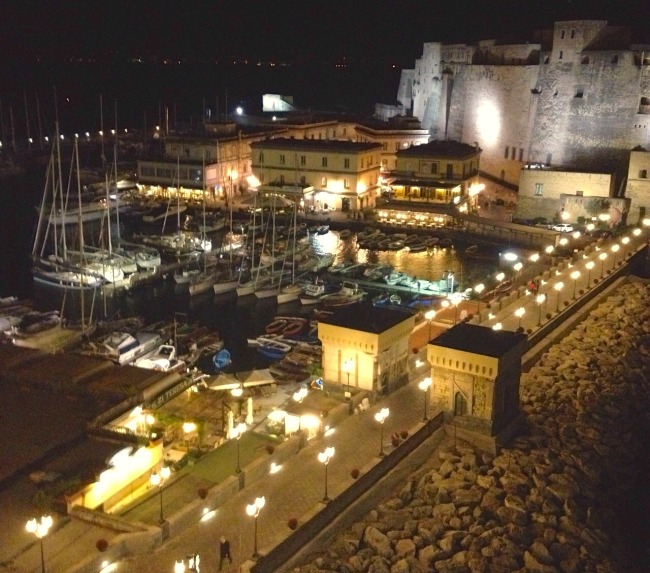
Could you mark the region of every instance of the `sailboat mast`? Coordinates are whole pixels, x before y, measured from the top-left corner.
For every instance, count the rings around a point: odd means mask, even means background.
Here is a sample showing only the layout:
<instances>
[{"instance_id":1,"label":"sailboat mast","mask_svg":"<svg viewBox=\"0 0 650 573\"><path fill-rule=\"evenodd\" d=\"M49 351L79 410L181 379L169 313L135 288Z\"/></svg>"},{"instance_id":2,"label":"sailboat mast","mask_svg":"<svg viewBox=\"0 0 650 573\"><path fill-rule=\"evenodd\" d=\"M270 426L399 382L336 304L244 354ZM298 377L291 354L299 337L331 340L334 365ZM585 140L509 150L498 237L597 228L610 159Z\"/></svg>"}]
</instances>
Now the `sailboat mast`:
<instances>
[{"instance_id":1,"label":"sailboat mast","mask_svg":"<svg viewBox=\"0 0 650 573\"><path fill-rule=\"evenodd\" d=\"M79 167L78 140L79 139L75 138L74 149L74 155L77 177L77 191L79 211L78 217L79 233L80 257L80 265L83 266L85 262L84 253L83 219L81 209L81 185ZM80 271L81 291L81 301L80 305L81 309L81 323L82 331L85 327L85 313L84 282L84 274Z\"/></svg>"},{"instance_id":2,"label":"sailboat mast","mask_svg":"<svg viewBox=\"0 0 650 573\"><path fill-rule=\"evenodd\" d=\"M115 127L114 150L114 160L113 164L115 181L116 201L116 216L117 238L119 244L120 238L119 200L120 200L117 183L118 181L118 132L117 109L117 99L114 103ZM111 235L109 229L109 237Z\"/></svg>"}]
</instances>

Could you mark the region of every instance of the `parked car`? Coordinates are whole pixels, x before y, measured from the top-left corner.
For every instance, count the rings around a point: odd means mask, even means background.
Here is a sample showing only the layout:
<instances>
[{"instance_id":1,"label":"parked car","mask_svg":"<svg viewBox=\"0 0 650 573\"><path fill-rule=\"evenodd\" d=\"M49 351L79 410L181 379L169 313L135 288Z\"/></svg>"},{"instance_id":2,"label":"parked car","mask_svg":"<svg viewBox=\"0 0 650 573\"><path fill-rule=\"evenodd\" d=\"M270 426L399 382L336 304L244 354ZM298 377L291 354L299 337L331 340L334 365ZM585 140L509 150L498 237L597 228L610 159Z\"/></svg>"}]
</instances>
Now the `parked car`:
<instances>
[{"instance_id":1,"label":"parked car","mask_svg":"<svg viewBox=\"0 0 650 573\"><path fill-rule=\"evenodd\" d=\"M565 233L573 232L574 228L572 225L565 223L561 223L552 226L552 230Z\"/></svg>"}]
</instances>

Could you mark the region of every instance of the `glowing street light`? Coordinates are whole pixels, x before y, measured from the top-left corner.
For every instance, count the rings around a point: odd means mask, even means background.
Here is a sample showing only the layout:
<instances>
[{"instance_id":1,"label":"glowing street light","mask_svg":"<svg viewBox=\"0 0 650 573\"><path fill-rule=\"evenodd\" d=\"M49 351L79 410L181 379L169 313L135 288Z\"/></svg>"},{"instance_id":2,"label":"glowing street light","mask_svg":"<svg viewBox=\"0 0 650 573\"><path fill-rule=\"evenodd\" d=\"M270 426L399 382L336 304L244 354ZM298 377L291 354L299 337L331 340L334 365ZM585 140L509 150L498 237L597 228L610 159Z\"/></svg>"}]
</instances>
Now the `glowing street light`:
<instances>
[{"instance_id":1,"label":"glowing street light","mask_svg":"<svg viewBox=\"0 0 650 573\"><path fill-rule=\"evenodd\" d=\"M328 465L333 456L335 452L335 448L330 446L323 451L318 454L318 461L323 464L325 469L324 488L324 492L323 503L327 503L331 500L328 496Z\"/></svg>"},{"instance_id":2,"label":"glowing street light","mask_svg":"<svg viewBox=\"0 0 650 573\"><path fill-rule=\"evenodd\" d=\"M431 329L432 321L435 317L436 315L436 311L432 309L426 311L424 315L425 318L428 322L428 341L432 340L431 339Z\"/></svg>"},{"instance_id":3,"label":"glowing street light","mask_svg":"<svg viewBox=\"0 0 650 573\"><path fill-rule=\"evenodd\" d=\"M426 377L418 383L419 389L423 391L424 395L424 412L423 421L427 421L428 419L427 413L428 393L432 383L431 377Z\"/></svg>"},{"instance_id":4,"label":"glowing street light","mask_svg":"<svg viewBox=\"0 0 650 573\"><path fill-rule=\"evenodd\" d=\"M485 290L485 286L482 282L474 287L474 290L477 294L477 312L479 323L480 321L480 301L482 292Z\"/></svg>"},{"instance_id":5,"label":"glowing street light","mask_svg":"<svg viewBox=\"0 0 650 573\"><path fill-rule=\"evenodd\" d=\"M236 473L241 473L240 460L240 439L241 437L247 429L247 423L241 422L232 428L231 434L232 438L236 439L237 445L237 462Z\"/></svg>"},{"instance_id":6,"label":"glowing street light","mask_svg":"<svg viewBox=\"0 0 650 573\"><path fill-rule=\"evenodd\" d=\"M299 404L301 404L303 400L308 394L308 389L303 385L298 391L294 392L293 396L293 400ZM298 431L300 435L301 433L301 423L302 415L300 411L298 413L298 420L299 424ZM300 438L298 444L298 450L301 447L302 435Z\"/></svg>"},{"instance_id":7,"label":"glowing street light","mask_svg":"<svg viewBox=\"0 0 650 573\"><path fill-rule=\"evenodd\" d=\"M150 478L150 482L152 486L159 488L160 505L159 518L160 524L164 523L163 506L163 492L164 484L171 474L171 469L167 466L162 466L159 472L155 472L151 474Z\"/></svg>"},{"instance_id":8,"label":"glowing street light","mask_svg":"<svg viewBox=\"0 0 650 573\"><path fill-rule=\"evenodd\" d=\"M542 311L543 305L546 300L546 295L544 294L540 294L536 297L536 301L539 306L539 310L538 327L541 326L542 316Z\"/></svg>"},{"instance_id":9,"label":"glowing street light","mask_svg":"<svg viewBox=\"0 0 650 573\"><path fill-rule=\"evenodd\" d=\"M185 562L182 560L179 561L175 561L174 566L174 573L185 573L186 569Z\"/></svg>"},{"instance_id":10,"label":"glowing street light","mask_svg":"<svg viewBox=\"0 0 650 573\"><path fill-rule=\"evenodd\" d=\"M538 262L540 257L538 253L533 253L529 258L530 261L534 263Z\"/></svg>"},{"instance_id":11,"label":"glowing street light","mask_svg":"<svg viewBox=\"0 0 650 573\"><path fill-rule=\"evenodd\" d=\"M600 253L598 258L600 259L601 263L601 272L600 277L603 278L604 274L604 261L607 259L608 255L607 253L603 252L601 253Z\"/></svg>"},{"instance_id":12,"label":"glowing street light","mask_svg":"<svg viewBox=\"0 0 650 573\"><path fill-rule=\"evenodd\" d=\"M260 555L258 551L258 520L259 514L261 510L265 505L265 497L261 496L262 497L257 497L253 503L246 506L246 514L254 518L254 551L252 555L253 559L258 559Z\"/></svg>"},{"instance_id":13,"label":"glowing street light","mask_svg":"<svg viewBox=\"0 0 650 573\"><path fill-rule=\"evenodd\" d=\"M574 281L573 284L573 297L574 301L576 298L576 290L577 280L581 275L581 274L578 270L574 271L570 274L570 278Z\"/></svg>"},{"instance_id":14,"label":"glowing street light","mask_svg":"<svg viewBox=\"0 0 650 573\"><path fill-rule=\"evenodd\" d=\"M553 288L557 291L556 308L556 313L559 312L560 300L560 292L563 288L564 287L564 283L563 282L559 282L555 284Z\"/></svg>"},{"instance_id":15,"label":"glowing street light","mask_svg":"<svg viewBox=\"0 0 650 573\"><path fill-rule=\"evenodd\" d=\"M618 244L613 244L611 248L611 252L613 253L613 257L614 261L613 266L615 267L617 264L617 258L618 252L620 249L620 245Z\"/></svg>"},{"instance_id":16,"label":"glowing street light","mask_svg":"<svg viewBox=\"0 0 650 573\"><path fill-rule=\"evenodd\" d=\"M383 437L383 433L384 423L386 419L389 415L389 408L383 408L375 414L375 419L380 425L380 447L379 456L382 457L384 456Z\"/></svg>"},{"instance_id":17,"label":"glowing street light","mask_svg":"<svg viewBox=\"0 0 650 573\"><path fill-rule=\"evenodd\" d=\"M621 243L626 246L629 244L630 240L630 238L626 236L625 236L621 238Z\"/></svg>"},{"instance_id":18,"label":"glowing street light","mask_svg":"<svg viewBox=\"0 0 650 573\"><path fill-rule=\"evenodd\" d=\"M45 566L43 542L44 537L48 534L49 530L53 526L53 521L52 517L48 515L49 516L41 516L38 520L34 518L30 520L26 523L26 530L30 533L34 534L40 541L41 565L42 573L45 573Z\"/></svg>"},{"instance_id":19,"label":"glowing street light","mask_svg":"<svg viewBox=\"0 0 650 573\"><path fill-rule=\"evenodd\" d=\"M497 331L502 330L502 323L498 322L499 323L495 323L492 327L493 330Z\"/></svg>"},{"instance_id":20,"label":"glowing street light","mask_svg":"<svg viewBox=\"0 0 650 573\"><path fill-rule=\"evenodd\" d=\"M585 265L585 267L588 271L588 280L587 287L590 288L591 286L591 272L595 265L596 264L592 261L588 261Z\"/></svg>"},{"instance_id":21,"label":"glowing street light","mask_svg":"<svg viewBox=\"0 0 650 573\"><path fill-rule=\"evenodd\" d=\"M524 307L520 307L516 309L514 313L516 317L518 317L519 320L518 327L519 330L521 328L522 318L525 313L525 309Z\"/></svg>"}]
</instances>

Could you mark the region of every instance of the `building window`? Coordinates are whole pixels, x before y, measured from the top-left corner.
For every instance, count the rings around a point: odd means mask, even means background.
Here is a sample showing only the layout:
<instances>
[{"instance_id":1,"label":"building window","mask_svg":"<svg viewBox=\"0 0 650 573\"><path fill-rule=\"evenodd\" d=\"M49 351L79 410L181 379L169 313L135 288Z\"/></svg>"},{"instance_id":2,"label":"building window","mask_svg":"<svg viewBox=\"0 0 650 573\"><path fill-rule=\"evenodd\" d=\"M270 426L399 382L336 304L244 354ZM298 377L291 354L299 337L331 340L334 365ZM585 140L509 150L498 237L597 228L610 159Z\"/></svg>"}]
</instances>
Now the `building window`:
<instances>
[{"instance_id":1,"label":"building window","mask_svg":"<svg viewBox=\"0 0 650 573\"><path fill-rule=\"evenodd\" d=\"M508 159L509 155L509 146L507 146L505 147L504 158L507 159Z\"/></svg>"},{"instance_id":2,"label":"building window","mask_svg":"<svg viewBox=\"0 0 650 573\"><path fill-rule=\"evenodd\" d=\"M283 154L282 153L279 157L280 166L281 165L285 165L286 161L285 155Z\"/></svg>"},{"instance_id":3,"label":"building window","mask_svg":"<svg viewBox=\"0 0 650 573\"><path fill-rule=\"evenodd\" d=\"M511 159L514 160L515 160L516 156L516 149L514 146L511 151Z\"/></svg>"},{"instance_id":4,"label":"building window","mask_svg":"<svg viewBox=\"0 0 650 573\"><path fill-rule=\"evenodd\" d=\"M563 59L563 50L560 50L559 53L559 58L560 60Z\"/></svg>"},{"instance_id":5,"label":"building window","mask_svg":"<svg viewBox=\"0 0 650 573\"><path fill-rule=\"evenodd\" d=\"M434 161L431 165L431 174L438 174L438 164L435 162Z\"/></svg>"},{"instance_id":6,"label":"building window","mask_svg":"<svg viewBox=\"0 0 650 573\"><path fill-rule=\"evenodd\" d=\"M345 169L349 169L350 167L350 159L348 158L344 158L344 167Z\"/></svg>"},{"instance_id":7,"label":"building window","mask_svg":"<svg viewBox=\"0 0 650 573\"><path fill-rule=\"evenodd\" d=\"M306 185L306 178L304 175L300 177L300 181L301 185Z\"/></svg>"},{"instance_id":8,"label":"building window","mask_svg":"<svg viewBox=\"0 0 650 573\"><path fill-rule=\"evenodd\" d=\"M302 166L306 165L306 156L302 155L300 157L300 165Z\"/></svg>"},{"instance_id":9,"label":"building window","mask_svg":"<svg viewBox=\"0 0 650 573\"><path fill-rule=\"evenodd\" d=\"M400 144L401 143L397 142L395 144L395 151L399 151L400 149Z\"/></svg>"},{"instance_id":10,"label":"building window","mask_svg":"<svg viewBox=\"0 0 650 573\"><path fill-rule=\"evenodd\" d=\"M261 151L259 154L259 163L262 164L264 163L264 153Z\"/></svg>"},{"instance_id":11,"label":"building window","mask_svg":"<svg viewBox=\"0 0 650 573\"><path fill-rule=\"evenodd\" d=\"M344 188L346 189L350 189L350 184L348 179L346 178L344 178Z\"/></svg>"},{"instance_id":12,"label":"building window","mask_svg":"<svg viewBox=\"0 0 650 573\"><path fill-rule=\"evenodd\" d=\"M575 36L575 31L576 30L572 29L570 35L571 38L573 39Z\"/></svg>"},{"instance_id":13,"label":"building window","mask_svg":"<svg viewBox=\"0 0 650 573\"><path fill-rule=\"evenodd\" d=\"M645 169L641 170L640 170L639 174L639 178L646 179L647 177L647 170Z\"/></svg>"},{"instance_id":14,"label":"building window","mask_svg":"<svg viewBox=\"0 0 650 573\"><path fill-rule=\"evenodd\" d=\"M284 185L285 181L285 179L284 175L280 175L279 180L280 185Z\"/></svg>"},{"instance_id":15,"label":"building window","mask_svg":"<svg viewBox=\"0 0 650 573\"><path fill-rule=\"evenodd\" d=\"M387 151L388 150L388 146L387 142L383 142L382 145L382 149L383 151Z\"/></svg>"},{"instance_id":16,"label":"building window","mask_svg":"<svg viewBox=\"0 0 650 573\"><path fill-rule=\"evenodd\" d=\"M322 159L321 163L322 167L326 167L328 166L328 162L327 157L322 157Z\"/></svg>"},{"instance_id":17,"label":"building window","mask_svg":"<svg viewBox=\"0 0 650 573\"><path fill-rule=\"evenodd\" d=\"M590 63L590 60L588 56L584 56L581 60L581 64L585 65Z\"/></svg>"},{"instance_id":18,"label":"building window","mask_svg":"<svg viewBox=\"0 0 650 573\"><path fill-rule=\"evenodd\" d=\"M322 177L321 180L321 186L323 187L327 187L327 179L326 177Z\"/></svg>"},{"instance_id":19,"label":"building window","mask_svg":"<svg viewBox=\"0 0 650 573\"><path fill-rule=\"evenodd\" d=\"M536 196L542 196L543 194L543 183L535 183L535 187L534 194Z\"/></svg>"},{"instance_id":20,"label":"building window","mask_svg":"<svg viewBox=\"0 0 650 573\"><path fill-rule=\"evenodd\" d=\"M611 60L611 63L614 64L618 64L619 60L619 56L618 55L614 55Z\"/></svg>"},{"instance_id":21,"label":"building window","mask_svg":"<svg viewBox=\"0 0 650 573\"><path fill-rule=\"evenodd\" d=\"M580 99L584 97L584 88L579 86L579 87L576 88L575 98L580 98Z\"/></svg>"},{"instance_id":22,"label":"building window","mask_svg":"<svg viewBox=\"0 0 650 573\"><path fill-rule=\"evenodd\" d=\"M523 148L520 148L519 151L519 161L522 162L523 160Z\"/></svg>"},{"instance_id":23,"label":"building window","mask_svg":"<svg viewBox=\"0 0 650 573\"><path fill-rule=\"evenodd\" d=\"M561 39L564 39L565 37L565 31L563 30L561 30L561 34L560 35Z\"/></svg>"},{"instance_id":24,"label":"building window","mask_svg":"<svg viewBox=\"0 0 650 573\"><path fill-rule=\"evenodd\" d=\"M446 167L446 177L450 179L453 178L453 164L447 164Z\"/></svg>"}]
</instances>

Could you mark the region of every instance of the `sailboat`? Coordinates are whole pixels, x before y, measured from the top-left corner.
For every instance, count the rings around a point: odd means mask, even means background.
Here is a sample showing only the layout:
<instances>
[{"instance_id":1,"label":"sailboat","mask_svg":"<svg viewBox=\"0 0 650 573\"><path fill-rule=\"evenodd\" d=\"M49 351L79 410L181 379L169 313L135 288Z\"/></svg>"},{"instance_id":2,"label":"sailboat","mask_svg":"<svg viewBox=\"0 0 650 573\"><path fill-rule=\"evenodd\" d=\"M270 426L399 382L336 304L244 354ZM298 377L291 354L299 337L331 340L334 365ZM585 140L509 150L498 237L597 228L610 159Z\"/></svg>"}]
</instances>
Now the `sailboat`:
<instances>
[{"instance_id":1,"label":"sailboat","mask_svg":"<svg viewBox=\"0 0 650 573\"><path fill-rule=\"evenodd\" d=\"M168 218L169 211L171 203L171 196L168 203L164 218L162 220L162 234L158 235L133 235L133 238L146 245L157 249L161 254L165 254L178 260L185 259L190 259L196 257L203 251L199 238L182 230L180 218L180 159L178 156L177 161L177 208L175 211L177 218L177 229L175 233L170 235L165 235L164 233Z\"/></svg>"},{"instance_id":2,"label":"sailboat","mask_svg":"<svg viewBox=\"0 0 650 573\"><path fill-rule=\"evenodd\" d=\"M56 125L56 143L53 147L46 177L46 182L42 199L38 223L32 250L32 272L35 282L61 289L74 290L97 289L105 283L105 278L99 273L85 267L83 233L83 218L80 211L77 211L77 234L79 245L77 256L72 257L67 245L66 224L57 225L55 213L58 207L60 213L66 213L70 194L72 171L69 179L67 193L63 193L63 189L58 124L57 120ZM78 165L78 144L75 139L73 165L77 164L77 199L80 203L81 188ZM52 200L48 209L47 204L48 199ZM48 253L49 248L54 252Z\"/></svg>"},{"instance_id":3,"label":"sailboat","mask_svg":"<svg viewBox=\"0 0 650 573\"><path fill-rule=\"evenodd\" d=\"M296 278L297 256L300 252L297 247L297 234L298 230L297 219L297 211L298 199L294 196L293 205L293 219L289 239L292 239L292 244L286 251L285 263L289 264L291 272L291 281L287 284L281 285L278 291L277 296L278 305L298 300L303 290L303 285L297 283ZM308 248L310 243L306 242Z\"/></svg>"},{"instance_id":4,"label":"sailboat","mask_svg":"<svg viewBox=\"0 0 650 573\"><path fill-rule=\"evenodd\" d=\"M200 244L203 251L201 256L203 263L203 267L202 271L190 279L189 288L190 296L196 295L208 291L213 288L216 278L214 272L208 270L207 265L207 253L212 250L212 243L205 231L206 226L205 223L206 214L205 210L206 206L205 195L205 152L203 152L202 174L203 180L202 190L203 214L203 222L200 240Z\"/></svg>"}]
</instances>

